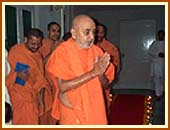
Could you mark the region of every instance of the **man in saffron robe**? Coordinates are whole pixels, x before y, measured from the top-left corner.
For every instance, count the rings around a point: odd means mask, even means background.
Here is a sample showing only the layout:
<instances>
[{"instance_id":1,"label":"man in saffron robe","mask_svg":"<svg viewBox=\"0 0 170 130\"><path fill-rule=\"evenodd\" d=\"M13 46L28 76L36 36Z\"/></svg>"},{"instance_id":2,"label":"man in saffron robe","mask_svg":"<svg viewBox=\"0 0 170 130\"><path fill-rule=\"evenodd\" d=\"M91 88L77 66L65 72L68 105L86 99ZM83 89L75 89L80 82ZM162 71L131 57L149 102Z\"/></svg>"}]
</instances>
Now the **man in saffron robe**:
<instances>
[{"instance_id":1,"label":"man in saffron robe","mask_svg":"<svg viewBox=\"0 0 170 130\"><path fill-rule=\"evenodd\" d=\"M28 33L25 39L24 43L18 44L17 44L10 49L8 57L8 60L11 67L11 70L9 74L6 78L6 85L8 89L10 95L13 108L13 112L12 123L15 125L38 125L39 123L39 116L51 109L47 106L51 106L48 104L52 104L52 99L50 99L51 95L49 85L44 75L44 68L42 59L41 55L37 52L39 48L42 44L43 34L39 29L33 28ZM24 70L23 66L28 66ZM23 65L18 67L17 66L18 64ZM45 100L48 99L48 102Z\"/></svg>"},{"instance_id":2,"label":"man in saffron robe","mask_svg":"<svg viewBox=\"0 0 170 130\"><path fill-rule=\"evenodd\" d=\"M38 50L41 55L42 55L44 64L45 65L48 60L49 57L55 49L55 48L59 46L61 42L59 39L61 34L61 26L56 22L50 22L47 27L48 29L48 37L43 39L42 43L43 43L39 50ZM41 123L42 125L46 125L47 124L52 125L56 124L56 120L54 120L51 116L51 111L50 111L44 115L41 116ZM45 75L49 83L50 83L52 94L51 96L54 98L55 90L55 88L48 74L48 72L47 74L45 69Z\"/></svg>"},{"instance_id":3,"label":"man in saffron robe","mask_svg":"<svg viewBox=\"0 0 170 130\"><path fill-rule=\"evenodd\" d=\"M95 44L103 50L103 51L108 53L111 57L111 61L114 66L115 66L115 70L116 70L115 76L117 76L120 70L120 61L119 50L115 44L113 44L106 39L107 30L106 26L100 23L97 23L96 28L96 35ZM110 95L110 87L107 87L105 90L105 94L106 104L108 116L109 116L110 110L111 99L109 98L111 98Z\"/></svg>"},{"instance_id":4,"label":"man in saffron robe","mask_svg":"<svg viewBox=\"0 0 170 130\"><path fill-rule=\"evenodd\" d=\"M120 70L120 61L119 50L117 46L106 39L107 29L105 26L105 25L98 23L96 26L96 35L95 44L100 47L103 51L108 53L108 55L109 53L111 57L111 61L114 66L115 64L116 69L116 73L118 73Z\"/></svg>"},{"instance_id":5,"label":"man in saffron robe","mask_svg":"<svg viewBox=\"0 0 170 130\"><path fill-rule=\"evenodd\" d=\"M53 107L52 114L53 117L59 120L61 125L106 125L107 121L102 87L108 85L114 78L114 66L110 62L110 56L106 53L103 54L102 50L93 44L94 42L95 29L96 29L94 21L90 17L86 15L78 15L73 19L71 30L72 38L71 38L64 42L53 52L48 61L46 65L46 69L47 69L56 87L56 95Z\"/></svg>"},{"instance_id":6,"label":"man in saffron robe","mask_svg":"<svg viewBox=\"0 0 170 130\"><path fill-rule=\"evenodd\" d=\"M58 23L54 22L51 22L49 23L47 29L48 27L48 37L43 39L42 43L43 43L39 50L39 51L43 58L44 62L45 63L46 63L49 57L55 48L61 43L59 39L61 34L61 27Z\"/></svg>"}]
</instances>

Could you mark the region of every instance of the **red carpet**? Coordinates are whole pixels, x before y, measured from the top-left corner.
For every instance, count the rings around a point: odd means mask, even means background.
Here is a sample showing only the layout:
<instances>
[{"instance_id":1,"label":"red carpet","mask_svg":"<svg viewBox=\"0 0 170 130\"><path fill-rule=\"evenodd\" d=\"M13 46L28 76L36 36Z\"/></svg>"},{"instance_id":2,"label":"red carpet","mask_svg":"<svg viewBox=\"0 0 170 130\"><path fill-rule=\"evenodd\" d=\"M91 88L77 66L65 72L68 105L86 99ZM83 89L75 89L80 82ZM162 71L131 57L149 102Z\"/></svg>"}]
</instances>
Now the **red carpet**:
<instances>
[{"instance_id":1,"label":"red carpet","mask_svg":"<svg viewBox=\"0 0 170 130\"><path fill-rule=\"evenodd\" d=\"M111 112L109 118L109 125L140 125L144 124L145 106L145 96L139 95L117 95L113 97L113 99L111 107Z\"/></svg>"}]
</instances>

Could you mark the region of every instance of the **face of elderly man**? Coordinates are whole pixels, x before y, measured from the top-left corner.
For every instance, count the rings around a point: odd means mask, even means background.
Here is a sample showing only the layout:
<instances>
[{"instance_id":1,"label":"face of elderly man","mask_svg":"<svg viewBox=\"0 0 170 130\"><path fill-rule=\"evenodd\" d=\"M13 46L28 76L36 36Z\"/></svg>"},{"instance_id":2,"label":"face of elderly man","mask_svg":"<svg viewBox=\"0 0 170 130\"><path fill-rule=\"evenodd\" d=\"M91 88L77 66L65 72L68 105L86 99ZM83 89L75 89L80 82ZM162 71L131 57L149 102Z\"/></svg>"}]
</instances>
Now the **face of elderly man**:
<instances>
[{"instance_id":1,"label":"face of elderly man","mask_svg":"<svg viewBox=\"0 0 170 130\"><path fill-rule=\"evenodd\" d=\"M96 28L95 24L91 18L89 17L84 17L86 16L79 18L78 18L75 20L73 24L74 24L74 25L71 31L72 32L72 36L73 38L79 46L81 48L88 48L92 46L94 42Z\"/></svg>"}]
</instances>

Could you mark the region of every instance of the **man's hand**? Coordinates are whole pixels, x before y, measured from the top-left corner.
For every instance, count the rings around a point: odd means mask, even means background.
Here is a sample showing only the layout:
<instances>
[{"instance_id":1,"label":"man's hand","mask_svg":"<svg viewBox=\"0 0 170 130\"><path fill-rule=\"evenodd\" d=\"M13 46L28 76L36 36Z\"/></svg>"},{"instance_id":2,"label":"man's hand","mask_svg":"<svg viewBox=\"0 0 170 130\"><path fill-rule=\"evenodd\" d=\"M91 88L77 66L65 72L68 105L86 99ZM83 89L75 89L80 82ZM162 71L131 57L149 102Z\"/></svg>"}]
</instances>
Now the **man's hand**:
<instances>
[{"instance_id":1,"label":"man's hand","mask_svg":"<svg viewBox=\"0 0 170 130\"><path fill-rule=\"evenodd\" d=\"M45 111L45 104L44 103L40 103L39 107L39 111L41 112L38 113L44 113Z\"/></svg>"},{"instance_id":2,"label":"man's hand","mask_svg":"<svg viewBox=\"0 0 170 130\"><path fill-rule=\"evenodd\" d=\"M61 102L62 103L67 107L73 109L73 107L66 94L59 91L58 97Z\"/></svg>"},{"instance_id":3,"label":"man's hand","mask_svg":"<svg viewBox=\"0 0 170 130\"><path fill-rule=\"evenodd\" d=\"M41 88L40 93L40 108L43 108L41 109L43 113L44 111L45 113L45 104L44 100L45 88Z\"/></svg>"},{"instance_id":4,"label":"man's hand","mask_svg":"<svg viewBox=\"0 0 170 130\"><path fill-rule=\"evenodd\" d=\"M64 94L66 92L81 86L82 85L86 83L94 78L103 74L106 70L110 62L109 63L110 57L106 52L101 58L96 59L96 60L92 69L92 70L81 75L80 76L70 80L65 80L58 78L57 81L59 86L60 92ZM63 96L59 98L65 98L64 95L59 95L61 96ZM66 103L68 107L70 105L71 108L71 105L68 103ZM67 101L66 99L65 101Z\"/></svg>"},{"instance_id":5,"label":"man's hand","mask_svg":"<svg viewBox=\"0 0 170 130\"><path fill-rule=\"evenodd\" d=\"M30 75L28 71L29 70L22 70L18 72L17 73L17 77L18 77L24 80L25 81L27 81L28 80Z\"/></svg>"},{"instance_id":6,"label":"man's hand","mask_svg":"<svg viewBox=\"0 0 170 130\"><path fill-rule=\"evenodd\" d=\"M106 70L110 62L110 57L108 53L104 53L104 54L101 58L97 59L94 65L93 71L93 75L94 77L98 75L102 75Z\"/></svg>"}]
</instances>

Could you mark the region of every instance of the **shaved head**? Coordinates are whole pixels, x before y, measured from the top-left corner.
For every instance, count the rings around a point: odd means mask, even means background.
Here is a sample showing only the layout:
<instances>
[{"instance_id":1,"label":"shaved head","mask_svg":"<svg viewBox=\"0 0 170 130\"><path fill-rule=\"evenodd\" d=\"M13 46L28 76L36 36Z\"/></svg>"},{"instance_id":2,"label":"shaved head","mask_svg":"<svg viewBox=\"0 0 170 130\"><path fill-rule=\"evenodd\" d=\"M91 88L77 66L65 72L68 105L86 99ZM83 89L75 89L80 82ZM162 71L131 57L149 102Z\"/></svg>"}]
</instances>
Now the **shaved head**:
<instances>
[{"instance_id":1,"label":"shaved head","mask_svg":"<svg viewBox=\"0 0 170 130\"><path fill-rule=\"evenodd\" d=\"M74 18L72 23L72 27L70 28L75 29L76 29L80 27L84 22L85 21L89 21L94 23L94 22L91 17L90 17L86 15L82 15L84 14L80 15L79 15Z\"/></svg>"}]
</instances>

